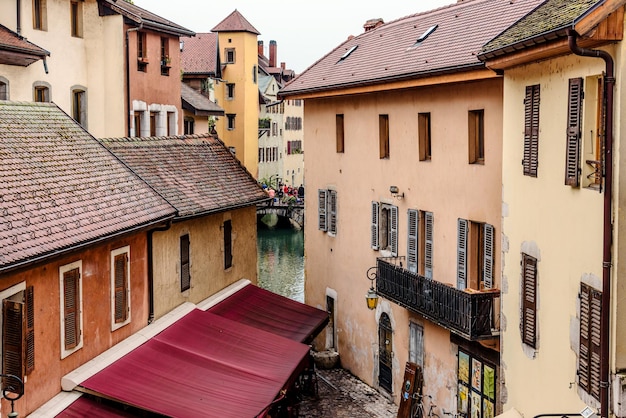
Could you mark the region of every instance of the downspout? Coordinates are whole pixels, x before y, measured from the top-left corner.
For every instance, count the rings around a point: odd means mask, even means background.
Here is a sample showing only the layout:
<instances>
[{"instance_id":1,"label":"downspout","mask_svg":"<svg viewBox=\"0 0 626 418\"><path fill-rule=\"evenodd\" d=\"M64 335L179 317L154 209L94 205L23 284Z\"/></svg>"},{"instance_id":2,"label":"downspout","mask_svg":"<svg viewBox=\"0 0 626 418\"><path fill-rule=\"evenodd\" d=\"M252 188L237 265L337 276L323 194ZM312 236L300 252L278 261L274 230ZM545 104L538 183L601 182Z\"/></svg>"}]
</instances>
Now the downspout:
<instances>
[{"instance_id":1,"label":"downspout","mask_svg":"<svg viewBox=\"0 0 626 418\"><path fill-rule=\"evenodd\" d=\"M131 120L130 111L132 107L131 105L130 88L130 67L129 44L129 33L141 30L143 27L143 22L141 22L138 27L132 28L126 30L125 43L126 67L126 95L127 99L126 102L128 107L126 113L127 117L127 136L131 138ZM136 136L140 136L140 133L136 133Z\"/></svg>"},{"instance_id":2,"label":"downspout","mask_svg":"<svg viewBox=\"0 0 626 418\"><path fill-rule=\"evenodd\" d=\"M17 8L16 13L16 30L17 36L21 38L21 0L16 0L16 4Z\"/></svg>"},{"instance_id":3,"label":"downspout","mask_svg":"<svg viewBox=\"0 0 626 418\"><path fill-rule=\"evenodd\" d=\"M614 106L613 91L615 83L614 68L614 61L610 54L605 51L580 48L576 42L578 34L571 28L568 32L569 49L575 54L581 56L599 58L604 59L606 68L604 79L604 100L606 105L604 161L603 167L605 172L603 208L603 263L601 311L601 337L600 345L601 355L600 384L600 398L601 408L600 413L602 418L609 418L609 395L610 379L609 362L610 350L609 346L610 324L611 279L612 249L612 200L613 178L613 161L612 157L613 141L613 120Z\"/></svg>"},{"instance_id":4,"label":"downspout","mask_svg":"<svg viewBox=\"0 0 626 418\"><path fill-rule=\"evenodd\" d=\"M154 258L153 253L153 233L166 231L171 228L172 222L171 218L166 225L152 229L148 231L147 238L147 255L148 269L147 273L148 277L148 286L149 308L148 324L151 324L154 320L154 276L153 262Z\"/></svg>"}]
</instances>

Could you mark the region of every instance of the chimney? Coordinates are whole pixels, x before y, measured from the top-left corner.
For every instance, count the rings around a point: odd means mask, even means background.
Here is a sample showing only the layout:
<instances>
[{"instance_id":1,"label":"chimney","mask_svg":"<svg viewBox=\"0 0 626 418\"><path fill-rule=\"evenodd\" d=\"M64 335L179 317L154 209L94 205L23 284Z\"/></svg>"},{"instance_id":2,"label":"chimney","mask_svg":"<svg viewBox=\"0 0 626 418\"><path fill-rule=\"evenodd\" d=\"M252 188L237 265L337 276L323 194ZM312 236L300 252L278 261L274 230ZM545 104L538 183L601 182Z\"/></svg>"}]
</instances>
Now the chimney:
<instances>
[{"instance_id":1,"label":"chimney","mask_svg":"<svg viewBox=\"0 0 626 418\"><path fill-rule=\"evenodd\" d=\"M382 18L373 18L375 19L370 19L366 21L366 22L363 26L365 30L365 32L367 32L376 28L384 24L384 22Z\"/></svg>"},{"instance_id":2,"label":"chimney","mask_svg":"<svg viewBox=\"0 0 626 418\"><path fill-rule=\"evenodd\" d=\"M270 40L269 53L269 67L276 67L276 53L277 45L275 40Z\"/></svg>"},{"instance_id":3,"label":"chimney","mask_svg":"<svg viewBox=\"0 0 626 418\"><path fill-rule=\"evenodd\" d=\"M258 55L264 56L264 47L263 42L264 41L260 40L258 42Z\"/></svg>"}]
</instances>

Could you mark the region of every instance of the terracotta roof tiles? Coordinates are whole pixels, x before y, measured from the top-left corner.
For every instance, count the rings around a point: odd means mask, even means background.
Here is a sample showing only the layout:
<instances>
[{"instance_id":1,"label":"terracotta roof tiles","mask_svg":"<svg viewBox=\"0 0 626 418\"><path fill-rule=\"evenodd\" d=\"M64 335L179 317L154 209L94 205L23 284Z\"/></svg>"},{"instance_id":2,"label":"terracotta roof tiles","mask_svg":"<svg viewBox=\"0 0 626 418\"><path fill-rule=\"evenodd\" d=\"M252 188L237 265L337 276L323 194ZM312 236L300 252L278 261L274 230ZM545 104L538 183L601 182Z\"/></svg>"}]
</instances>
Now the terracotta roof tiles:
<instances>
[{"instance_id":1,"label":"terracotta roof tiles","mask_svg":"<svg viewBox=\"0 0 626 418\"><path fill-rule=\"evenodd\" d=\"M126 1L108 0L103 0L102 2L105 6L137 23L142 23L145 28L168 33L172 33L178 35L193 36L194 32L184 27L155 14L151 12Z\"/></svg>"},{"instance_id":2,"label":"terracotta roof tiles","mask_svg":"<svg viewBox=\"0 0 626 418\"><path fill-rule=\"evenodd\" d=\"M33 62L50 55L50 52L28 41L27 39L20 36L3 25L0 25L0 51L2 54L0 61L1 64L28 66Z\"/></svg>"},{"instance_id":3,"label":"terracotta roof tiles","mask_svg":"<svg viewBox=\"0 0 626 418\"><path fill-rule=\"evenodd\" d=\"M235 9L232 13L228 16L212 29L212 32L249 32L253 34L260 35L260 33L239 11Z\"/></svg>"},{"instance_id":4,"label":"terracotta roof tiles","mask_svg":"<svg viewBox=\"0 0 626 418\"><path fill-rule=\"evenodd\" d=\"M219 106L201 93L195 90L186 84L181 82L181 95L184 109L193 111L197 113L216 115L224 115L224 109Z\"/></svg>"},{"instance_id":5,"label":"terracotta roof tiles","mask_svg":"<svg viewBox=\"0 0 626 418\"><path fill-rule=\"evenodd\" d=\"M218 52L217 48L218 42L218 37L217 33L197 33L195 37L181 38L181 40L184 44L181 53L181 66L185 74L218 74L219 70L218 65Z\"/></svg>"}]
</instances>

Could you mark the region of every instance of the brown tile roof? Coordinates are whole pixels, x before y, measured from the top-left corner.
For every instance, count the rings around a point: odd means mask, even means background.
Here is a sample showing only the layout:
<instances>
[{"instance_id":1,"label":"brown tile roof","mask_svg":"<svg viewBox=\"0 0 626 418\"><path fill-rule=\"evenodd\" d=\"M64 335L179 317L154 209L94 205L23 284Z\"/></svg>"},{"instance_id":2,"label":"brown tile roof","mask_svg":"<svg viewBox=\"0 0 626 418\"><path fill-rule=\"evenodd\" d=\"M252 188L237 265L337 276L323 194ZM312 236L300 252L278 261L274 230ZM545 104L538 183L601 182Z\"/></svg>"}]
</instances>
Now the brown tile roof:
<instances>
[{"instance_id":1,"label":"brown tile roof","mask_svg":"<svg viewBox=\"0 0 626 418\"><path fill-rule=\"evenodd\" d=\"M0 24L0 64L27 66L36 61L42 59L50 55L50 52L30 42L4 26Z\"/></svg>"},{"instance_id":2,"label":"brown tile roof","mask_svg":"<svg viewBox=\"0 0 626 418\"><path fill-rule=\"evenodd\" d=\"M223 20L210 31L215 32L249 32L258 35L261 33L251 24L245 18L239 11L235 9L232 13Z\"/></svg>"},{"instance_id":3,"label":"brown tile roof","mask_svg":"<svg viewBox=\"0 0 626 418\"><path fill-rule=\"evenodd\" d=\"M124 0L101 0L101 3L106 7L115 12L120 14L137 23L142 23L144 28L153 30L158 32L162 32L180 36L193 36L194 32L184 27L139 7Z\"/></svg>"},{"instance_id":4,"label":"brown tile roof","mask_svg":"<svg viewBox=\"0 0 626 418\"><path fill-rule=\"evenodd\" d=\"M152 224L160 220L173 217L175 209L143 182L72 119L55 105L48 103L27 103L0 101L0 271L12 268L131 230Z\"/></svg>"},{"instance_id":5,"label":"brown tile roof","mask_svg":"<svg viewBox=\"0 0 626 418\"><path fill-rule=\"evenodd\" d=\"M208 134L166 137L99 139L102 143L130 167L145 181L156 190L178 210L178 219L204 215L240 207L250 206L268 199L267 195L252 176L232 154L222 141Z\"/></svg>"},{"instance_id":6,"label":"brown tile roof","mask_svg":"<svg viewBox=\"0 0 626 418\"><path fill-rule=\"evenodd\" d=\"M181 92L183 109L191 111L198 115L204 116L213 115L218 115L216 116L224 115L224 109L219 106L207 97L192 88L185 83L181 83Z\"/></svg>"},{"instance_id":7,"label":"brown tile roof","mask_svg":"<svg viewBox=\"0 0 626 418\"><path fill-rule=\"evenodd\" d=\"M300 93L329 91L356 86L379 84L397 80L421 78L432 75L465 71L484 67L476 56L485 43L539 4L541 0L473 0L454 4L426 12L409 16L387 23L347 40L307 69L282 89L280 95L287 96ZM431 28L437 27L422 43L417 40Z\"/></svg>"},{"instance_id":8,"label":"brown tile roof","mask_svg":"<svg viewBox=\"0 0 626 418\"><path fill-rule=\"evenodd\" d=\"M184 42L181 54L181 66L185 74L208 74L215 75L219 73L219 64L218 37L217 33L199 33L194 37L189 37L181 38L181 41Z\"/></svg>"},{"instance_id":9,"label":"brown tile roof","mask_svg":"<svg viewBox=\"0 0 626 418\"><path fill-rule=\"evenodd\" d=\"M592 9L604 2L604 0L546 0L546 1L484 45L479 56L480 60L517 50L525 44L534 44L558 37L567 37L566 29L573 27L576 21ZM520 47L513 47L518 44Z\"/></svg>"}]
</instances>

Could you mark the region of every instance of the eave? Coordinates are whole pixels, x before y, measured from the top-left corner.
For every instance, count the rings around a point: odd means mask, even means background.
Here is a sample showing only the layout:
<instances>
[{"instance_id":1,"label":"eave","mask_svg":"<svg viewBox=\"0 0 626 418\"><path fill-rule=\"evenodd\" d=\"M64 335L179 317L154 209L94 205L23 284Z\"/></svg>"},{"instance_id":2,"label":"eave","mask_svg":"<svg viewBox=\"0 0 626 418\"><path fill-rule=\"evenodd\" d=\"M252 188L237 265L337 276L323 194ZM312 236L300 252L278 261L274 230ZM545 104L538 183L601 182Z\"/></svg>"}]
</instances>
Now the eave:
<instances>
[{"instance_id":1,"label":"eave","mask_svg":"<svg viewBox=\"0 0 626 418\"><path fill-rule=\"evenodd\" d=\"M26 50L9 49L0 47L0 64L19 66L27 67L34 62L45 59L46 55L35 54Z\"/></svg>"}]
</instances>

